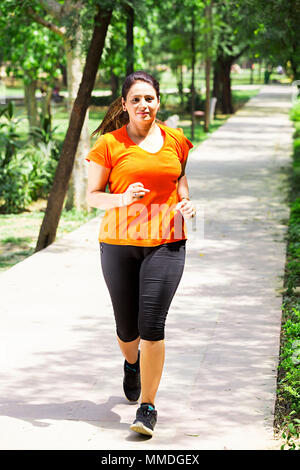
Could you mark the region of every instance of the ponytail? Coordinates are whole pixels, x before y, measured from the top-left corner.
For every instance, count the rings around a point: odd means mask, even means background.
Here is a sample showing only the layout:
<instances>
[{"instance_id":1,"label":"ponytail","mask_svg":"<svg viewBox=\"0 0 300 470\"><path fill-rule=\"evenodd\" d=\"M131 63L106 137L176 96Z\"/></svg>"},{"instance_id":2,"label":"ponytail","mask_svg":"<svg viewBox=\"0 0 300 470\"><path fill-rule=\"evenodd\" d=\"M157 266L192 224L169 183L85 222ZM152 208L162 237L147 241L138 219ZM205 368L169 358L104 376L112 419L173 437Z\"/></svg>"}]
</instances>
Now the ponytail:
<instances>
[{"instance_id":1,"label":"ponytail","mask_svg":"<svg viewBox=\"0 0 300 470\"><path fill-rule=\"evenodd\" d=\"M91 137L97 134L104 134L115 130L121 127L129 122L129 117L127 112L123 110L122 104L122 100L121 95L111 104L103 120L97 129L92 133Z\"/></svg>"}]
</instances>

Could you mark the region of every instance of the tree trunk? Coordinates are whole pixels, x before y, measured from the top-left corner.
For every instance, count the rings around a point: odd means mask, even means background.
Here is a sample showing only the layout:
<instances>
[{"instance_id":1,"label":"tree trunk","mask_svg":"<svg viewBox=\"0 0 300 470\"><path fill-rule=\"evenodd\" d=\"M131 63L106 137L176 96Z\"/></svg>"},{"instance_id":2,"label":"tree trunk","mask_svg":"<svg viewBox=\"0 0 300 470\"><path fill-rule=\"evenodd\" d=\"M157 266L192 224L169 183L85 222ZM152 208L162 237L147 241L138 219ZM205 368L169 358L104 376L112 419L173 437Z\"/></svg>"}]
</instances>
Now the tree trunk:
<instances>
[{"instance_id":1,"label":"tree trunk","mask_svg":"<svg viewBox=\"0 0 300 470\"><path fill-rule=\"evenodd\" d=\"M29 130L33 128L34 127L39 127L39 121L38 114L37 103L35 95L37 87L37 80L25 81L24 79L24 92L25 104L27 112L28 119L29 125Z\"/></svg>"},{"instance_id":2,"label":"tree trunk","mask_svg":"<svg viewBox=\"0 0 300 470\"><path fill-rule=\"evenodd\" d=\"M207 57L205 61L205 65L206 85L206 94L205 105L204 124L204 128L205 132L209 132L210 120L210 100L211 102L210 93L210 78L211 62L210 57Z\"/></svg>"},{"instance_id":3,"label":"tree trunk","mask_svg":"<svg viewBox=\"0 0 300 470\"><path fill-rule=\"evenodd\" d=\"M63 85L67 87L67 69L65 65L63 64L59 64L59 68L61 71L63 79Z\"/></svg>"},{"instance_id":4,"label":"tree trunk","mask_svg":"<svg viewBox=\"0 0 300 470\"><path fill-rule=\"evenodd\" d=\"M293 47L293 51L294 53L292 55L291 53L290 60L291 66L293 73L293 80L295 81L300 79L299 65L299 61L297 60L296 51L295 52L294 51L297 49Z\"/></svg>"},{"instance_id":5,"label":"tree trunk","mask_svg":"<svg viewBox=\"0 0 300 470\"><path fill-rule=\"evenodd\" d=\"M253 84L253 67L254 63L253 60L250 60L250 84Z\"/></svg>"},{"instance_id":6,"label":"tree trunk","mask_svg":"<svg viewBox=\"0 0 300 470\"><path fill-rule=\"evenodd\" d=\"M233 107L232 101L231 82L231 75L230 77L231 68L233 61L231 57L224 59L223 66L223 86L222 103L221 101L222 109L222 113L225 114L231 114L234 112Z\"/></svg>"},{"instance_id":7,"label":"tree trunk","mask_svg":"<svg viewBox=\"0 0 300 470\"><path fill-rule=\"evenodd\" d=\"M205 69L206 91L205 107L204 122L204 131L207 132L209 131L210 119L210 82L211 60L212 34L212 2L209 0L205 7L205 11L206 27L207 33L205 33L205 47L206 51L205 64Z\"/></svg>"},{"instance_id":8,"label":"tree trunk","mask_svg":"<svg viewBox=\"0 0 300 470\"><path fill-rule=\"evenodd\" d=\"M46 211L41 227L35 251L38 251L50 245L55 239L58 225L74 163L76 151L91 95L94 85L104 45L107 30L111 19L112 11L104 11L98 5L94 23L94 29L85 64L82 79L72 110L68 128L65 138L56 172L52 188L49 195Z\"/></svg>"},{"instance_id":9,"label":"tree trunk","mask_svg":"<svg viewBox=\"0 0 300 470\"><path fill-rule=\"evenodd\" d=\"M176 79L177 83L178 93L180 97L180 102L182 110L184 106L183 87L183 78L182 69L182 65L178 65L176 69Z\"/></svg>"},{"instance_id":10,"label":"tree trunk","mask_svg":"<svg viewBox=\"0 0 300 470\"><path fill-rule=\"evenodd\" d=\"M126 23L126 38L127 42L126 44L127 58L126 71L126 75L133 73L134 69L134 10L130 5L126 5L127 18Z\"/></svg>"},{"instance_id":11,"label":"tree trunk","mask_svg":"<svg viewBox=\"0 0 300 470\"><path fill-rule=\"evenodd\" d=\"M218 55L216 61L214 65L214 80L213 93L217 100L217 104L218 110L220 110L222 114L232 114L233 112L232 98L231 87L231 79L230 75L232 63L236 59L232 56L228 56L224 57L222 55Z\"/></svg>"},{"instance_id":12,"label":"tree trunk","mask_svg":"<svg viewBox=\"0 0 300 470\"><path fill-rule=\"evenodd\" d=\"M220 68L220 64L218 60L216 60L213 67L213 96L217 98L216 109L217 109L221 112L221 99L220 101L221 95L221 83Z\"/></svg>"},{"instance_id":13,"label":"tree trunk","mask_svg":"<svg viewBox=\"0 0 300 470\"><path fill-rule=\"evenodd\" d=\"M260 85L261 82L261 75L262 63L261 59L259 59L259 63L258 76L258 81Z\"/></svg>"},{"instance_id":14,"label":"tree trunk","mask_svg":"<svg viewBox=\"0 0 300 470\"><path fill-rule=\"evenodd\" d=\"M52 89L52 85L46 87L45 93L42 97L41 102L41 123L43 119L47 118L51 119L51 105Z\"/></svg>"},{"instance_id":15,"label":"tree trunk","mask_svg":"<svg viewBox=\"0 0 300 470\"><path fill-rule=\"evenodd\" d=\"M192 62L191 66L192 70L191 89L191 139L195 138L194 137L195 119L195 113L194 115L195 109L195 64L196 60L195 41L195 21L194 10L192 13L192 25L191 42Z\"/></svg>"},{"instance_id":16,"label":"tree trunk","mask_svg":"<svg viewBox=\"0 0 300 470\"><path fill-rule=\"evenodd\" d=\"M118 76L114 74L113 70L111 70L111 83L112 101L114 101L119 95L119 78Z\"/></svg>"},{"instance_id":17,"label":"tree trunk","mask_svg":"<svg viewBox=\"0 0 300 470\"><path fill-rule=\"evenodd\" d=\"M65 207L69 210L73 208L87 210L88 206L86 200L87 178L87 168L82 157L88 153L90 146L90 135L88 125L89 114L87 109L76 153L74 166L69 185ZM67 104L69 117L71 114L72 109L81 81L84 64L84 60L81 55L80 50L80 43L82 31L79 27L74 47L67 39L65 42L65 47L67 62L68 90L68 97Z\"/></svg>"}]
</instances>

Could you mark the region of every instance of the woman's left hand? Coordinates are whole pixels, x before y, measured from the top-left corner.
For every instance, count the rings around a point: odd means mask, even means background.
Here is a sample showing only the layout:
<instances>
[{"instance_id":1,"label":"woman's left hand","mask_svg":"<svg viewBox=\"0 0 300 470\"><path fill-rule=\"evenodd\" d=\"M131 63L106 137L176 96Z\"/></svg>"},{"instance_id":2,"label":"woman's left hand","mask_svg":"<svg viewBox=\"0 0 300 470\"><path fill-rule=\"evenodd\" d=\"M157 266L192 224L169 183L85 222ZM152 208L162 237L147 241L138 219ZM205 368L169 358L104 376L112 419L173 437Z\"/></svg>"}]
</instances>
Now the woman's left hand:
<instances>
[{"instance_id":1,"label":"woman's left hand","mask_svg":"<svg viewBox=\"0 0 300 470\"><path fill-rule=\"evenodd\" d=\"M177 204L176 209L180 211L184 217L188 219L194 217L196 214L196 210L193 204L190 200L184 198Z\"/></svg>"}]
</instances>

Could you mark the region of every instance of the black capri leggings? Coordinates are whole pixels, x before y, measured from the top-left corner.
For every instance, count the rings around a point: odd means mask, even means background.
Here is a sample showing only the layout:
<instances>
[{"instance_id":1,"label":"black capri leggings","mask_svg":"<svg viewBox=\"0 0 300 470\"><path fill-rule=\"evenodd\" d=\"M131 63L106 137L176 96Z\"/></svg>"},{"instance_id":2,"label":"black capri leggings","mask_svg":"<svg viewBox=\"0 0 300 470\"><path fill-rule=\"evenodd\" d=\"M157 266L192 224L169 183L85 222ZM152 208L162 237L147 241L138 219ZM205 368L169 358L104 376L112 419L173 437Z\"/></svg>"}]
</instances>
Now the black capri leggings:
<instances>
[{"instance_id":1,"label":"black capri leggings","mask_svg":"<svg viewBox=\"0 0 300 470\"><path fill-rule=\"evenodd\" d=\"M164 330L167 313L183 273L185 261L185 249L186 239L174 242L168 243L153 247L144 247L128 245L114 245L100 242L101 264L103 273L110 295L115 316L117 336L124 342L133 341L139 337L145 340L158 341L164 339Z\"/></svg>"}]
</instances>

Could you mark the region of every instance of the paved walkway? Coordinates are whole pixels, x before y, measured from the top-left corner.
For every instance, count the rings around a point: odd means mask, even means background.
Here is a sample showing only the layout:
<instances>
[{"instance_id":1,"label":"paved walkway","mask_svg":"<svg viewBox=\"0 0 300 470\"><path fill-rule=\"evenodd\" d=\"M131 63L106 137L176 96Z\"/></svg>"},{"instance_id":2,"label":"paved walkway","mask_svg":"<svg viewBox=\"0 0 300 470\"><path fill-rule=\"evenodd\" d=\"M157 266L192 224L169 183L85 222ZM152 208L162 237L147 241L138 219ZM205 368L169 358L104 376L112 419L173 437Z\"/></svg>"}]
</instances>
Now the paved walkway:
<instances>
[{"instance_id":1,"label":"paved walkway","mask_svg":"<svg viewBox=\"0 0 300 470\"><path fill-rule=\"evenodd\" d=\"M191 195L199 208L196 231L188 224L189 238L185 272L169 313L166 331L166 356L165 367L156 402L159 415L155 435L151 440L128 430L138 405L128 403L122 393L122 373L123 363L114 333L115 329L110 300L100 269L97 237L100 220L93 220L41 252L18 264L0 276L1 302L0 333L0 449L208 449L267 449L276 447L272 430L281 317L281 289L285 258L285 226L289 213L285 200L287 192L287 170L290 164L292 126L287 115L291 103L289 86L262 86L260 93L207 140L190 156L187 170Z\"/></svg>"}]
</instances>

